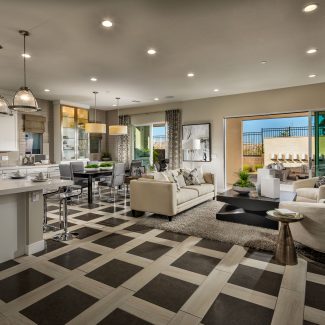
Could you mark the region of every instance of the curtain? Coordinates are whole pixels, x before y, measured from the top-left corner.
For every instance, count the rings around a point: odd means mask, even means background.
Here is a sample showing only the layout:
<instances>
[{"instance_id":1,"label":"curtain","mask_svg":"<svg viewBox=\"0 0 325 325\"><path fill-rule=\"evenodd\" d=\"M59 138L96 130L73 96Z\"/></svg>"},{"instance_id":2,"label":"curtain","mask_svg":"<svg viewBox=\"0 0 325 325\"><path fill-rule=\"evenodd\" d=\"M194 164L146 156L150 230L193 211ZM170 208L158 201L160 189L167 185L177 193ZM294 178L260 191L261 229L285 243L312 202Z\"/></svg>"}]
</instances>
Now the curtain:
<instances>
[{"instance_id":1,"label":"curtain","mask_svg":"<svg viewBox=\"0 0 325 325\"><path fill-rule=\"evenodd\" d=\"M117 152L118 161L121 162L125 163L127 168L130 164L131 160L131 117L127 115L121 115L123 116L119 116L119 124L128 126L128 133L129 134L125 135L118 136L118 154Z\"/></svg>"},{"instance_id":2,"label":"curtain","mask_svg":"<svg viewBox=\"0 0 325 325\"><path fill-rule=\"evenodd\" d=\"M182 124L181 110L177 109L173 110L166 110L166 120L168 128L168 132L167 132L169 164L170 169L176 169L180 167L181 159L181 151L182 131L181 122Z\"/></svg>"}]
</instances>

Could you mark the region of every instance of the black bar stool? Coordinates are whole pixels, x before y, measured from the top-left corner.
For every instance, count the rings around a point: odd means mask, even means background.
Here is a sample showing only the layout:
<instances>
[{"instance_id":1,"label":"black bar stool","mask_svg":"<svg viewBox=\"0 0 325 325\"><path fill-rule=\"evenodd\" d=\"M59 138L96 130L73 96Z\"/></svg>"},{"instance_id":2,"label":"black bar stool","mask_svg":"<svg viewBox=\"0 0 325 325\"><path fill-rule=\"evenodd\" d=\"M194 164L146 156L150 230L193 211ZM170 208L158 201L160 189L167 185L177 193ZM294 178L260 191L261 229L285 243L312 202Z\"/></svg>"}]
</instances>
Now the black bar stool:
<instances>
[{"instance_id":1,"label":"black bar stool","mask_svg":"<svg viewBox=\"0 0 325 325\"><path fill-rule=\"evenodd\" d=\"M43 233L53 230L57 230L61 228L59 228L48 224L48 219L47 215L48 211L48 206L47 206L49 197L50 198L56 196L60 193L60 188L56 189L44 189L43 192ZM61 214L60 212L59 221L59 226L61 223Z\"/></svg>"}]
</instances>

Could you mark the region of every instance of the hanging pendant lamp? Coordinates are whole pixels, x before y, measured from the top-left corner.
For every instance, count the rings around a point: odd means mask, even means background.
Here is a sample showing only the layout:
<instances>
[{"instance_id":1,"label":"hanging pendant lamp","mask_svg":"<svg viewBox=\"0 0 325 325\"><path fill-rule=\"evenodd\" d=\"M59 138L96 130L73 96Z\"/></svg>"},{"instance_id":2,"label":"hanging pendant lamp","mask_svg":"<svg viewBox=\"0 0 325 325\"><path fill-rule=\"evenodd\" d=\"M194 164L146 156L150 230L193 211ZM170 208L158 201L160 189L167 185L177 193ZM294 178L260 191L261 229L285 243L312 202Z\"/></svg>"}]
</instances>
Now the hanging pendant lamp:
<instances>
[{"instance_id":1,"label":"hanging pendant lamp","mask_svg":"<svg viewBox=\"0 0 325 325\"><path fill-rule=\"evenodd\" d=\"M106 124L98 123L96 121L96 108L97 104L96 97L98 93L97 91L93 91L93 93L95 97L94 117L94 122L89 122L85 124L85 131L86 133L90 133L101 134L106 133Z\"/></svg>"},{"instance_id":2,"label":"hanging pendant lamp","mask_svg":"<svg viewBox=\"0 0 325 325\"><path fill-rule=\"evenodd\" d=\"M7 100L2 96L0 96L0 114L3 115L12 115L12 113L10 109L9 110L9 106Z\"/></svg>"},{"instance_id":3,"label":"hanging pendant lamp","mask_svg":"<svg viewBox=\"0 0 325 325\"><path fill-rule=\"evenodd\" d=\"M26 37L30 35L28 31L20 30L19 32L24 38L24 50L23 54L24 70L24 86L19 89L16 93L13 99L13 105L8 107L12 110L19 112L34 112L42 110L38 107L38 105L37 101L32 92L27 86L26 69Z\"/></svg>"},{"instance_id":4,"label":"hanging pendant lamp","mask_svg":"<svg viewBox=\"0 0 325 325\"><path fill-rule=\"evenodd\" d=\"M128 134L128 130L126 125L122 125L118 124L120 125L110 125L109 128L109 135L118 135L116 136L122 135L126 135ZM117 108L118 120L119 118L119 102L120 98L118 97L116 97L117 104Z\"/></svg>"}]
</instances>

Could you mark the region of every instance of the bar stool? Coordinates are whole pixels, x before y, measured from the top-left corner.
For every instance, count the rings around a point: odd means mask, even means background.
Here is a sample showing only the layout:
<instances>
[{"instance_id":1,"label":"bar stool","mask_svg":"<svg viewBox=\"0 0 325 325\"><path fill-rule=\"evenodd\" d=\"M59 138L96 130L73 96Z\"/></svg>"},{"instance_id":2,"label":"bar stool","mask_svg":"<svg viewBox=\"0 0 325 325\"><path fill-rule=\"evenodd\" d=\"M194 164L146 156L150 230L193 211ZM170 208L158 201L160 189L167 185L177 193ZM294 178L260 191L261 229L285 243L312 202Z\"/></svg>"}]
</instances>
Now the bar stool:
<instances>
[{"instance_id":1,"label":"bar stool","mask_svg":"<svg viewBox=\"0 0 325 325\"><path fill-rule=\"evenodd\" d=\"M51 230L56 230L61 229L52 225L48 224L48 217L47 219L48 207L47 205L49 197L50 198L56 196L60 193L60 188L56 189L44 189L43 192L43 233L47 232ZM61 214L60 212L59 221L59 226L61 223Z\"/></svg>"},{"instance_id":2,"label":"bar stool","mask_svg":"<svg viewBox=\"0 0 325 325\"><path fill-rule=\"evenodd\" d=\"M60 212L60 216L61 214L62 205L63 207L63 224L64 222L63 232L54 236L53 239L59 241L67 241L73 238L78 236L78 233L73 232L69 232L68 227L68 200L72 199L74 197L78 197L80 196L82 192L82 188L79 186L71 186L65 188L64 192L60 193L59 192Z\"/></svg>"}]
</instances>

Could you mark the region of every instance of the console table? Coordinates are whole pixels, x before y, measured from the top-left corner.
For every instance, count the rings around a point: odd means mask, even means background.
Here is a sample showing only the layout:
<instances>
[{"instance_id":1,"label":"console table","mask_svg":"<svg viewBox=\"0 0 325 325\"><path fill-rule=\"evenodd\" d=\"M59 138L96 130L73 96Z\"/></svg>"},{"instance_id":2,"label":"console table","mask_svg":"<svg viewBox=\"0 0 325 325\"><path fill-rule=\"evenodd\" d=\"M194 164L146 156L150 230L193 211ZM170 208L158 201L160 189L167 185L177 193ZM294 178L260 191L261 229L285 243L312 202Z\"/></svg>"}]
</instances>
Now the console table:
<instances>
[{"instance_id":1,"label":"console table","mask_svg":"<svg viewBox=\"0 0 325 325\"><path fill-rule=\"evenodd\" d=\"M294 201L296 197L296 192L280 191L280 199L265 198L267 197L260 196L256 198L252 198L247 195L240 195L236 192L232 190L229 190L225 192L217 195L217 200L226 203L220 211L216 215L217 220L225 221L244 224L267 228L274 229L278 229L278 222L266 218L268 210L273 210L279 207L279 203L283 201Z\"/></svg>"}]
</instances>

